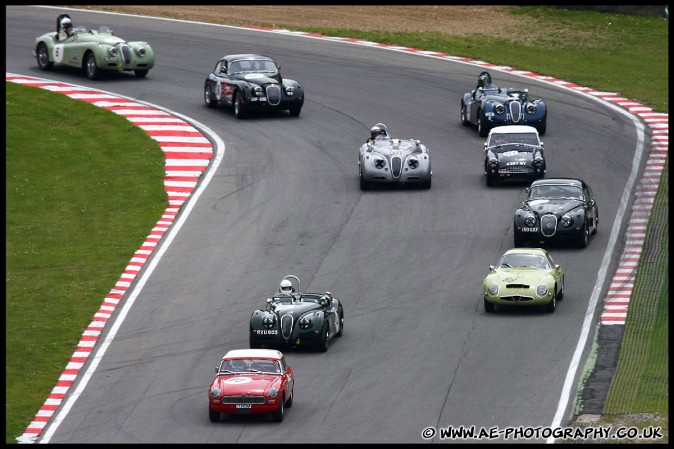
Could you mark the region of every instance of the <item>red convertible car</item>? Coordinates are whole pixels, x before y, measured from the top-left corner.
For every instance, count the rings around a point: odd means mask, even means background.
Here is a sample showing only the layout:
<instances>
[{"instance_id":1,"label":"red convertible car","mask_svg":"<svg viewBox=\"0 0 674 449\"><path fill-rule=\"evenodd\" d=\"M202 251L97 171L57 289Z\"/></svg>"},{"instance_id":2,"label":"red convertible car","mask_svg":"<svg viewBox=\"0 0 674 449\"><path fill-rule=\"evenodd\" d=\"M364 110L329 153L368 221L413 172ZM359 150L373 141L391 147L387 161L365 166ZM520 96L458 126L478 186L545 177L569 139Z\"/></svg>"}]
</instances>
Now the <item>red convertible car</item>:
<instances>
[{"instance_id":1,"label":"red convertible car","mask_svg":"<svg viewBox=\"0 0 674 449\"><path fill-rule=\"evenodd\" d=\"M218 422L222 413L234 415L249 414L271 414L274 421L279 422L283 420L285 407L292 407L294 384L294 374L292 368L287 363L282 353L278 350L264 349L239 349L228 351L215 369L216 375L209 388L209 418L211 422Z\"/></svg>"}]
</instances>

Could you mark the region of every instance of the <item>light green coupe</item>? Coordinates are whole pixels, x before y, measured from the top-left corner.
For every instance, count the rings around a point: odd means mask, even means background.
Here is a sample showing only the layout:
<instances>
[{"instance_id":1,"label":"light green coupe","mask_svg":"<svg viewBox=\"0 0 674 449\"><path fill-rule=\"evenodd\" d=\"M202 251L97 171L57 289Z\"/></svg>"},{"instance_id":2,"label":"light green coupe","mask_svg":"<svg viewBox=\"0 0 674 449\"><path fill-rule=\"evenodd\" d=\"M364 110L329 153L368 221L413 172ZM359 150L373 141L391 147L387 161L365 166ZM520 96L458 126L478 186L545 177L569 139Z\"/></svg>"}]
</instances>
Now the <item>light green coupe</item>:
<instances>
[{"instance_id":1,"label":"light green coupe","mask_svg":"<svg viewBox=\"0 0 674 449\"><path fill-rule=\"evenodd\" d=\"M55 63L82 69L90 80L99 79L104 72L133 71L137 77L141 78L146 76L149 70L154 67L155 57L152 47L146 42L141 41L129 42L115 35L109 28L102 26L97 30L80 27L69 29L69 35L60 35L60 24L67 15L61 14L57 20L57 31L44 34L36 38L33 45L32 54L36 57L38 66L43 70L52 70Z\"/></svg>"},{"instance_id":2,"label":"light green coupe","mask_svg":"<svg viewBox=\"0 0 674 449\"><path fill-rule=\"evenodd\" d=\"M490 266L490 272L483 281L484 307L487 313L493 312L495 305L532 306L544 306L545 311L551 313L556 310L556 301L563 299L564 289L564 269L559 265L554 263L553 259L545 249L539 248L514 248L505 252L496 266Z\"/></svg>"}]
</instances>

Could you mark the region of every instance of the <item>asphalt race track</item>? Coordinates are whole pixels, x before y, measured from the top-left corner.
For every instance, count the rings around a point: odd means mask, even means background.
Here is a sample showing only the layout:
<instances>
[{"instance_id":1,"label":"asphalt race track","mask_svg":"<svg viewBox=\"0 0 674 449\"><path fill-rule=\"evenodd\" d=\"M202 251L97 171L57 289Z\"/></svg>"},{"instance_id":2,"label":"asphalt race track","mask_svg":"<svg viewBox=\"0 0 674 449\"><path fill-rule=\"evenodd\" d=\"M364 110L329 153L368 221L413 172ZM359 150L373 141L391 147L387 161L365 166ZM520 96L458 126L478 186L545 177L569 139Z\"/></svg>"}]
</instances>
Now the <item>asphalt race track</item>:
<instances>
[{"instance_id":1,"label":"asphalt race track","mask_svg":"<svg viewBox=\"0 0 674 449\"><path fill-rule=\"evenodd\" d=\"M586 249L549 247L555 261L566 268L565 295L553 315L530 309L502 310L487 316L482 306L481 281L503 252L512 246L512 217L524 194L524 184L486 188L482 168L484 139L459 122L461 94L474 88L481 67L381 49L258 31L79 11L69 12L76 25L107 25L127 40L147 40L155 50L157 63L144 80L125 73L94 81L66 67L42 72L30 52L35 37L52 29L60 9L6 6L6 71L87 86L154 103L205 124L226 143L224 159L137 299L89 383L49 441L59 443L419 443L425 427L470 426L481 428L551 425L621 201L637 147L637 131L627 116L586 96L532 79L491 71L495 85L528 87L531 96L546 99L549 110L545 147L549 177L568 176L586 179L599 201L600 227ZM287 273L299 276L304 290L329 290L345 303L345 335L332 343L327 353L285 351L296 373L295 400L281 424L264 417L232 417L215 424L208 421L207 388L219 359L227 350L248 347L248 318L278 286ZM220 56L231 53L262 53L276 58L284 76L302 82L307 97L300 118L271 113L237 121L229 109L208 110L202 99L203 81ZM357 152L375 122L385 122L392 137L418 138L430 148L434 175L431 190L359 190L357 171Z\"/></svg>"}]
</instances>

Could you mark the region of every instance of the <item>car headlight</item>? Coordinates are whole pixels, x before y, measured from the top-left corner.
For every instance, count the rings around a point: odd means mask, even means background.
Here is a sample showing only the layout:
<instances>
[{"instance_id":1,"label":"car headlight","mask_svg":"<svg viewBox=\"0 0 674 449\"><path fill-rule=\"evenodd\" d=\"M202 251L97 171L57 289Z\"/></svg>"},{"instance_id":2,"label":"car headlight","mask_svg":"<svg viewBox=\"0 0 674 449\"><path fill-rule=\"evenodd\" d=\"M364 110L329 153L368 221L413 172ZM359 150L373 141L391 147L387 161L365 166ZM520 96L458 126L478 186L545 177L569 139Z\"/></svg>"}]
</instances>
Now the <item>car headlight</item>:
<instances>
[{"instance_id":1,"label":"car headlight","mask_svg":"<svg viewBox=\"0 0 674 449\"><path fill-rule=\"evenodd\" d=\"M112 56L116 56L118 53L118 49L115 47L111 47L108 49L108 53Z\"/></svg>"},{"instance_id":2,"label":"car headlight","mask_svg":"<svg viewBox=\"0 0 674 449\"><path fill-rule=\"evenodd\" d=\"M216 398L220 396L221 392L222 391L218 388L214 388L216 387L210 389L210 395L212 398Z\"/></svg>"},{"instance_id":3,"label":"car headlight","mask_svg":"<svg viewBox=\"0 0 674 449\"><path fill-rule=\"evenodd\" d=\"M493 296L499 295L498 294L499 292L499 288L497 284L490 284L488 288L488 293Z\"/></svg>"},{"instance_id":4,"label":"car headlight","mask_svg":"<svg viewBox=\"0 0 674 449\"><path fill-rule=\"evenodd\" d=\"M543 284L540 285L539 284L536 290L537 295L541 297L542 297L548 294L548 289L547 285Z\"/></svg>"},{"instance_id":5,"label":"car headlight","mask_svg":"<svg viewBox=\"0 0 674 449\"><path fill-rule=\"evenodd\" d=\"M411 169L415 169L417 168L419 164L419 159L415 156L413 156L408 159L408 165Z\"/></svg>"},{"instance_id":6,"label":"car headlight","mask_svg":"<svg viewBox=\"0 0 674 449\"><path fill-rule=\"evenodd\" d=\"M312 326L312 322L311 318L306 317L302 317L298 322L299 327L302 329L306 329L311 327Z\"/></svg>"},{"instance_id":7,"label":"car headlight","mask_svg":"<svg viewBox=\"0 0 674 449\"><path fill-rule=\"evenodd\" d=\"M272 316L268 316L264 318L263 318L262 322L264 327L265 327L269 328L273 326L274 322L274 317Z\"/></svg>"},{"instance_id":8,"label":"car headlight","mask_svg":"<svg viewBox=\"0 0 674 449\"><path fill-rule=\"evenodd\" d=\"M543 159L540 157L536 157L534 160L534 165L536 165L538 167L542 167L543 163Z\"/></svg>"},{"instance_id":9,"label":"car headlight","mask_svg":"<svg viewBox=\"0 0 674 449\"><path fill-rule=\"evenodd\" d=\"M136 51L136 53L140 56L144 56L146 55L146 51L145 47L139 47Z\"/></svg>"},{"instance_id":10,"label":"car headlight","mask_svg":"<svg viewBox=\"0 0 674 449\"><path fill-rule=\"evenodd\" d=\"M497 104L494 108L495 113L498 114L503 114L505 111L505 106L502 104Z\"/></svg>"},{"instance_id":11,"label":"car headlight","mask_svg":"<svg viewBox=\"0 0 674 449\"><path fill-rule=\"evenodd\" d=\"M490 158L488 162L490 168L496 168L498 165L498 160L495 158Z\"/></svg>"},{"instance_id":12,"label":"car headlight","mask_svg":"<svg viewBox=\"0 0 674 449\"><path fill-rule=\"evenodd\" d=\"M293 96L294 94L294 87L290 86L287 86L285 89L286 95L289 96Z\"/></svg>"},{"instance_id":13,"label":"car headlight","mask_svg":"<svg viewBox=\"0 0 674 449\"><path fill-rule=\"evenodd\" d=\"M267 395L268 397L275 398L277 397L279 392L278 388L273 388L275 387L268 389Z\"/></svg>"},{"instance_id":14,"label":"car headlight","mask_svg":"<svg viewBox=\"0 0 674 449\"><path fill-rule=\"evenodd\" d=\"M536 107L534 103L528 102L530 103L527 103L525 108L527 112L527 113L532 114L536 113L537 108Z\"/></svg>"},{"instance_id":15,"label":"car headlight","mask_svg":"<svg viewBox=\"0 0 674 449\"><path fill-rule=\"evenodd\" d=\"M254 86L252 89L252 91L253 95L258 96L263 96L263 90L261 86Z\"/></svg>"},{"instance_id":16,"label":"car headlight","mask_svg":"<svg viewBox=\"0 0 674 449\"><path fill-rule=\"evenodd\" d=\"M381 169L385 167L386 163L384 158L380 156L375 156L374 161L374 166L379 169Z\"/></svg>"},{"instance_id":17,"label":"car headlight","mask_svg":"<svg viewBox=\"0 0 674 449\"><path fill-rule=\"evenodd\" d=\"M570 215L566 214L561 218L561 224L565 227L570 227L572 223L572 220Z\"/></svg>"},{"instance_id":18,"label":"car headlight","mask_svg":"<svg viewBox=\"0 0 674 449\"><path fill-rule=\"evenodd\" d=\"M530 227L535 225L536 221L536 217L530 214L526 216L524 220L525 224Z\"/></svg>"}]
</instances>

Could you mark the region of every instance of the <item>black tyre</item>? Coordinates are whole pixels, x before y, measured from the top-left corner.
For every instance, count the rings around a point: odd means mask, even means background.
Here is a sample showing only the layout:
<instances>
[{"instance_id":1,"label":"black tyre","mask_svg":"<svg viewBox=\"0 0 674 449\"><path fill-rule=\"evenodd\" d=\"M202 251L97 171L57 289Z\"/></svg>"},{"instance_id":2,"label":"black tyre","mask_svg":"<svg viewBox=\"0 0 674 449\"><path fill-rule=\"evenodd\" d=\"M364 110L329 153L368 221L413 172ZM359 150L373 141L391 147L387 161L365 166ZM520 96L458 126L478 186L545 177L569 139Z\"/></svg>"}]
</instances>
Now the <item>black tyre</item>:
<instances>
[{"instance_id":1,"label":"black tyre","mask_svg":"<svg viewBox=\"0 0 674 449\"><path fill-rule=\"evenodd\" d=\"M556 307L556 295L553 295L552 299L551 300L548 304L545 305L545 311L548 313L552 313L555 311Z\"/></svg>"},{"instance_id":2,"label":"black tyre","mask_svg":"<svg viewBox=\"0 0 674 449\"><path fill-rule=\"evenodd\" d=\"M588 243L588 236L589 234L587 224L586 222L583 227L583 231L581 237L580 235L577 242L579 248L586 248Z\"/></svg>"},{"instance_id":3,"label":"black tyre","mask_svg":"<svg viewBox=\"0 0 674 449\"><path fill-rule=\"evenodd\" d=\"M492 313L494 310L494 304L490 302L485 299L483 299L484 308L486 313Z\"/></svg>"},{"instance_id":4,"label":"black tyre","mask_svg":"<svg viewBox=\"0 0 674 449\"><path fill-rule=\"evenodd\" d=\"M291 107L289 110L289 112L290 116L295 117L299 116L302 108L301 106L297 107Z\"/></svg>"},{"instance_id":5,"label":"black tyre","mask_svg":"<svg viewBox=\"0 0 674 449\"><path fill-rule=\"evenodd\" d=\"M219 422L220 420L220 412L218 412L214 411L210 405L209 403L209 420L212 422Z\"/></svg>"},{"instance_id":6,"label":"black tyre","mask_svg":"<svg viewBox=\"0 0 674 449\"><path fill-rule=\"evenodd\" d=\"M245 113L244 108L242 101L238 92L234 94L233 109L234 107L234 115L237 119L241 119L245 117Z\"/></svg>"},{"instance_id":7,"label":"black tyre","mask_svg":"<svg viewBox=\"0 0 674 449\"><path fill-rule=\"evenodd\" d=\"M342 337L343 333L344 321L344 317L343 310L340 308L338 316L339 318L339 330L336 334L336 337Z\"/></svg>"},{"instance_id":8,"label":"black tyre","mask_svg":"<svg viewBox=\"0 0 674 449\"><path fill-rule=\"evenodd\" d=\"M427 190L431 188L431 184L432 180L430 178L429 180L420 184L420 187L423 189Z\"/></svg>"},{"instance_id":9,"label":"black tyre","mask_svg":"<svg viewBox=\"0 0 674 449\"><path fill-rule=\"evenodd\" d=\"M557 299L558 301L563 300L564 296L564 279L562 278L561 282L561 286L559 291L557 294Z\"/></svg>"},{"instance_id":10,"label":"black tyre","mask_svg":"<svg viewBox=\"0 0 674 449\"><path fill-rule=\"evenodd\" d=\"M210 87L208 82L206 82L204 86L204 101L207 107L210 108L215 108L217 105L217 101L215 97L214 99L213 93Z\"/></svg>"},{"instance_id":11,"label":"black tyre","mask_svg":"<svg viewBox=\"0 0 674 449\"><path fill-rule=\"evenodd\" d=\"M291 408L293 403L294 397L294 385L293 385L290 396L285 405L286 408Z\"/></svg>"},{"instance_id":12,"label":"black tyre","mask_svg":"<svg viewBox=\"0 0 674 449\"><path fill-rule=\"evenodd\" d=\"M278 406L277 410L272 413L272 417L275 422L283 422L285 406L284 404L285 398L282 396Z\"/></svg>"},{"instance_id":13,"label":"black tyre","mask_svg":"<svg viewBox=\"0 0 674 449\"><path fill-rule=\"evenodd\" d=\"M251 349L259 349L263 346L258 342L251 336L250 338L249 336L249 345Z\"/></svg>"},{"instance_id":14,"label":"black tyre","mask_svg":"<svg viewBox=\"0 0 674 449\"><path fill-rule=\"evenodd\" d=\"M478 135L481 137L487 137L488 135L489 130L487 125L485 122L484 116L482 111L481 109L478 113L477 119Z\"/></svg>"},{"instance_id":15,"label":"black tyre","mask_svg":"<svg viewBox=\"0 0 674 449\"><path fill-rule=\"evenodd\" d=\"M360 189L363 191L367 191L371 189L371 187L369 182L364 180L361 175L360 180Z\"/></svg>"},{"instance_id":16,"label":"black tyre","mask_svg":"<svg viewBox=\"0 0 674 449\"><path fill-rule=\"evenodd\" d=\"M461 122L463 126L467 126L471 124L470 123L467 116L467 107L463 101L461 103Z\"/></svg>"},{"instance_id":17,"label":"black tyre","mask_svg":"<svg viewBox=\"0 0 674 449\"><path fill-rule=\"evenodd\" d=\"M134 70L134 73L137 78L144 78L148 74L149 70L142 69L136 69L138 70Z\"/></svg>"},{"instance_id":18,"label":"black tyre","mask_svg":"<svg viewBox=\"0 0 674 449\"><path fill-rule=\"evenodd\" d=\"M95 55L90 51L85 57L85 62L84 69L87 77L92 80L96 80L100 78L101 72L96 63Z\"/></svg>"},{"instance_id":19,"label":"black tyre","mask_svg":"<svg viewBox=\"0 0 674 449\"><path fill-rule=\"evenodd\" d=\"M487 175L486 176L486 183L488 187L494 187L496 184L496 180L493 176Z\"/></svg>"},{"instance_id":20,"label":"black tyre","mask_svg":"<svg viewBox=\"0 0 674 449\"><path fill-rule=\"evenodd\" d=\"M526 244L526 239L522 236L520 235L516 232L515 231L513 235L513 239L514 247L517 248L522 247Z\"/></svg>"},{"instance_id":21,"label":"black tyre","mask_svg":"<svg viewBox=\"0 0 674 449\"><path fill-rule=\"evenodd\" d=\"M36 54L37 63L40 69L45 71L52 70L54 63L49 61L48 49L45 43L39 43Z\"/></svg>"},{"instance_id":22,"label":"black tyre","mask_svg":"<svg viewBox=\"0 0 674 449\"><path fill-rule=\"evenodd\" d=\"M545 135L546 131L546 120L544 120L538 127L538 131L540 136L541 136Z\"/></svg>"},{"instance_id":23,"label":"black tyre","mask_svg":"<svg viewBox=\"0 0 674 449\"><path fill-rule=\"evenodd\" d=\"M317 350L320 352L327 352L328 350L328 341L329 339L327 322L323 327L322 331L322 335L319 341L317 346Z\"/></svg>"}]
</instances>

